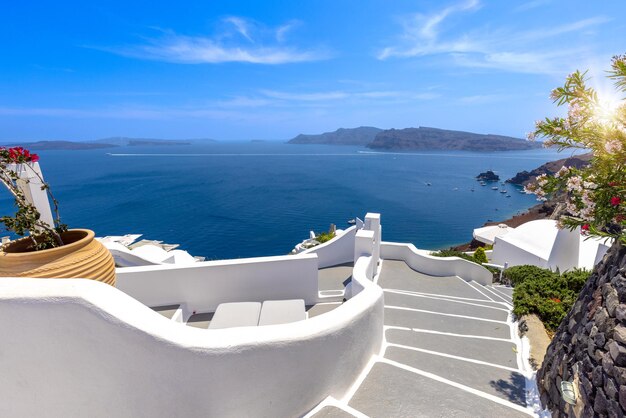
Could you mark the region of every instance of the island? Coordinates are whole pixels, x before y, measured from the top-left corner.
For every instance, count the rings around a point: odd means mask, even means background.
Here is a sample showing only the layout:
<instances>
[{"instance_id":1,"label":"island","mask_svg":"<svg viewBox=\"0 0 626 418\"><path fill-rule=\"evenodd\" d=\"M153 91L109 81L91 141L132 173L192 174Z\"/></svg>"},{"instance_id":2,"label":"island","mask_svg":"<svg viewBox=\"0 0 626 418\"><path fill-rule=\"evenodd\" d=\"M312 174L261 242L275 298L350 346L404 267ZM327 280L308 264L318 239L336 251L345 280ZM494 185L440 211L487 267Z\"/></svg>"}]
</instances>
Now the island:
<instances>
[{"instance_id":1,"label":"island","mask_svg":"<svg viewBox=\"0 0 626 418\"><path fill-rule=\"evenodd\" d=\"M485 152L500 151L527 150L542 147L541 143L527 141L523 139L505 136L489 134L479 134L461 131L448 130L428 127L420 127L418 128L392 129L379 132L371 143L366 147L377 150L396 151L427 150L451 150Z\"/></svg>"},{"instance_id":2,"label":"island","mask_svg":"<svg viewBox=\"0 0 626 418\"><path fill-rule=\"evenodd\" d=\"M590 162L592 155L591 153L587 153L549 162L544 164L537 168L530 171L523 171L518 173L513 177L505 181L508 183L523 186L525 186L533 181L541 174L553 175L564 166L567 167L574 167L579 169L587 166Z\"/></svg>"},{"instance_id":3,"label":"island","mask_svg":"<svg viewBox=\"0 0 626 418\"><path fill-rule=\"evenodd\" d=\"M340 128L333 132L326 132L321 134L313 135L301 134L288 141L289 144L314 144L337 145L343 145L364 146L372 142L378 133L382 131L382 129L374 127L363 126L355 128Z\"/></svg>"},{"instance_id":4,"label":"island","mask_svg":"<svg viewBox=\"0 0 626 418\"><path fill-rule=\"evenodd\" d=\"M491 182L493 181L497 181L501 178L491 170L487 171L479 174L476 178L477 180L482 181L487 181Z\"/></svg>"},{"instance_id":5,"label":"island","mask_svg":"<svg viewBox=\"0 0 626 418\"><path fill-rule=\"evenodd\" d=\"M179 140L163 139L143 138L119 137L112 137L100 139L91 142L96 143L107 143L114 144L118 146L160 146L183 145L191 145L192 140ZM210 139L209 139L196 140L199 141L215 141Z\"/></svg>"},{"instance_id":6,"label":"island","mask_svg":"<svg viewBox=\"0 0 626 418\"><path fill-rule=\"evenodd\" d=\"M25 142L16 143L6 146L21 146L27 148L32 151L51 150L82 150L99 149L117 147L117 145L108 143L79 142L71 141L62 141L47 141Z\"/></svg>"}]
</instances>

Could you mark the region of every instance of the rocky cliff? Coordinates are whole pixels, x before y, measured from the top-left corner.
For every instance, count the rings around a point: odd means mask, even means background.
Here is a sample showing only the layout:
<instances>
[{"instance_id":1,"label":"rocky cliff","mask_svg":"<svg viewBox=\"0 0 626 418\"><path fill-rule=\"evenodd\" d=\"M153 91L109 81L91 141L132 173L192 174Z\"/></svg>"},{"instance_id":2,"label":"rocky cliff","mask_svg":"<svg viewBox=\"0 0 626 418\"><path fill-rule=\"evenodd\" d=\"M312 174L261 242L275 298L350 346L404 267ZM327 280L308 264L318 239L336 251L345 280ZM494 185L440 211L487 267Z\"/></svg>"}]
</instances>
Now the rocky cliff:
<instances>
[{"instance_id":1,"label":"rocky cliff","mask_svg":"<svg viewBox=\"0 0 626 418\"><path fill-rule=\"evenodd\" d=\"M338 145L359 145L363 146L368 144L373 141L375 137L382 129L371 127L362 126L357 128L340 128L333 132L328 132L316 135L312 135L300 134L287 142L291 144L315 144Z\"/></svg>"},{"instance_id":2,"label":"rocky cliff","mask_svg":"<svg viewBox=\"0 0 626 418\"><path fill-rule=\"evenodd\" d=\"M552 175L564 166L569 167L581 168L589 164L592 155L589 153L549 162L531 171L524 171L517 173L514 177L505 181L508 183L525 186L535 180L537 176L543 174Z\"/></svg>"},{"instance_id":3,"label":"rocky cliff","mask_svg":"<svg viewBox=\"0 0 626 418\"><path fill-rule=\"evenodd\" d=\"M522 139L504 136L488 134L481 134L425 127L417 128L393 129L383 131L377 134L373 142L367 146L372 149L402 151L407 150L452 150L475 151L480 152L522 150L526 150L541 147L541 143L530 142Z\"/></svg>"},{"instance_id":4,"label":"rocky cliff","mask_svg":"<svg viewBox=\"0 0 626 418\"><path fill-rule=\"evenodd\" d=\"M626 248L622 245L614 245L594 271L572 308L559 327L548 349L541 368L537 375L537 379L543 405L551 410L553 418L564 417L591 417L598 416L623 417L626 413ZM572 381L578 392L576 404L572 406L563 400L561 389L561 381Z\"/></svg>"}]
</instances>

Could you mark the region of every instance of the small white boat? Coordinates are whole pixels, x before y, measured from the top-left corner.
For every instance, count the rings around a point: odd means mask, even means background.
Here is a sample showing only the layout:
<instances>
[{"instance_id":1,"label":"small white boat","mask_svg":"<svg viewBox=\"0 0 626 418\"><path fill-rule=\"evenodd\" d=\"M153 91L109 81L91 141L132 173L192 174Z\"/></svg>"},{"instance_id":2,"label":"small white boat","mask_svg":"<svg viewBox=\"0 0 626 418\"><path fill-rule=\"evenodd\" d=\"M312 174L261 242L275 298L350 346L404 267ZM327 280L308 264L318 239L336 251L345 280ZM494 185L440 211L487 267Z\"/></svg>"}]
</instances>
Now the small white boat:
<instances>
[{"instance_id":1,"label":"small white boat","mask_svg":"<svg viewBox=\"0 0 626 418\"><path fill-rule=\"evenodd\" d=\"M508 190L502 189L504 190L500 190L500 193L504 193L503 194L508 192L506 191Z\"/></svg>"},{"instance_id":2,"label":"small white boat","mask_svg":"<svg viewBox=\"0 0 626 418\"><path fill-rule=\"evenodd\" d=\"M500 189L496 186L495 186L490 189L494 190L496 190Z\"/></svg>"}]
</instances>

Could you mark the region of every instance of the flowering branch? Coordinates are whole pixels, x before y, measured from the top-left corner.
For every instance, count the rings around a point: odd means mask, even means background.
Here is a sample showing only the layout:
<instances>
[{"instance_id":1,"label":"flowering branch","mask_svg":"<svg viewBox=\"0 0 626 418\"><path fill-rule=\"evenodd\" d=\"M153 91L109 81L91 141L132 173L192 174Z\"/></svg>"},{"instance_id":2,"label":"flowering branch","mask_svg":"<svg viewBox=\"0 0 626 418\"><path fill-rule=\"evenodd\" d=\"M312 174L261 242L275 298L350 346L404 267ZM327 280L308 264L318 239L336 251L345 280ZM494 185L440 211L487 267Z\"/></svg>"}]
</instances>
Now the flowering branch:
<instances>
[{"instance_id":1,"label":"flowering branch","mask_svg":"<svg viewBox=\"0 0 626 418\"><path fill-rule=\"evenodd\" d=\"M27 234L32 243L33 249L37 250L56 247L63 245L61 233L67 230L67 226L61 223L56 200L52 195L47 184L35 169L31 165L39 160L38 156L21 147L12 148L0 148L0 181L13 196L17 210L14 216L6 216L0 217L0 221L5 225L6 230L12 231L19 236L23 236ZM45 190L49 198L53 201L55 217L53 221L54 225L50 225L41 219L39 211L26 197L19 185L19 181L29 182L29 180L23 180L19 174L22 169L31 171L42 182L41 190Z\"/></svg>"},{"instance_id":2,"label":"flowering branch","mask_svg":"<svg viewBox=\"0 0 626 418\"><path fill-rule=\"evenodd\" d=\"M548 196L564 195L566 215L560 219L560 226L572 229L580 227L583 234L604 237L612 237L626 242L626 129L626 102L623 96L614 100L601 96L592 88L587 85L586 73L577 71L568 76L563 87L554 89L550 97L559 106L568 105L567 117L547 118L536 123L535 130L528 135L529 140L533 140L537 137L544 137L544 147L556 147L560 150L571 148L583 148L592 150L592 158L589 166L582 169L564 167L553 176L541 175L525 189L529 192L536 194L540 200L546 200ZM626 93L626 55L613 57L608 77L614 80L618 95Z\"/></svg>"}]
</instances>

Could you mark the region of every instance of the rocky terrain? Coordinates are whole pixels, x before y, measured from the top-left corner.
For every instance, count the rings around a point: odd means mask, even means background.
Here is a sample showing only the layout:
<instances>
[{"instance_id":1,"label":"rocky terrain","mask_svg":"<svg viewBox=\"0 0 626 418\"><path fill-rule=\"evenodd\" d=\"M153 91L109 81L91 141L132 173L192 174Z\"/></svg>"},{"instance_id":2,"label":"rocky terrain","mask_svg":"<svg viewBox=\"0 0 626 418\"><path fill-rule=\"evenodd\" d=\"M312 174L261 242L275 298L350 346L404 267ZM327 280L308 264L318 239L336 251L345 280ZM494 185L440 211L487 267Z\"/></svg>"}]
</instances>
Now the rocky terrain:
<instances>
[{"instance_id":1,"label":"rocky terrain","mask_svg":"<svg viewBox=\"0 0 626 418\"><path fill-rule=\"evenodd\" d=\"M529 172L527 171L523 171L516 174L517 175L512 178L505 181L508 183L524 186L534 181L536 177L542 174L546 174L551 175L555 173L564 166L569 167L581 168L589 164L591 157L591 153L584 154L549 162Z\"/></svg>"},{"instance_id":2,"label":"rocky terrain","mask_svg":"<svg viewBox=\"0 0 626 418\"><path fill-rule=\"evenodd\" d=\"M572 309L561 323L548 349L541 368L537 375L537 381L543 405L552 411L552 417L622 417L626 415L626 280L626 248L622 245L614 245L594 271L581 292ZM571 382L576 389L578 395L574 405L566 404L561 392L561 382Z\"/></svg>"},{"instance_id":3,"label":"rocky terrain","mask_svg":"<svg viewBox=\"0 0 626 418\"><path fill-rule=\"evenodd\" d=\"M501 178L500 177L492 171L490 170L487 171L479 174L476 178L477 180L484 181L497 181Z\"/></svg>"}]
</instances>

